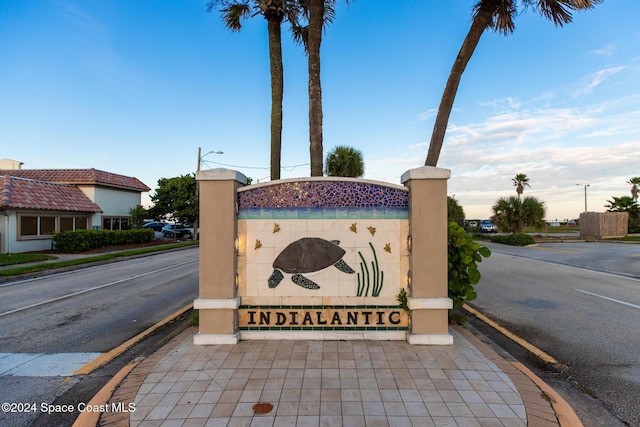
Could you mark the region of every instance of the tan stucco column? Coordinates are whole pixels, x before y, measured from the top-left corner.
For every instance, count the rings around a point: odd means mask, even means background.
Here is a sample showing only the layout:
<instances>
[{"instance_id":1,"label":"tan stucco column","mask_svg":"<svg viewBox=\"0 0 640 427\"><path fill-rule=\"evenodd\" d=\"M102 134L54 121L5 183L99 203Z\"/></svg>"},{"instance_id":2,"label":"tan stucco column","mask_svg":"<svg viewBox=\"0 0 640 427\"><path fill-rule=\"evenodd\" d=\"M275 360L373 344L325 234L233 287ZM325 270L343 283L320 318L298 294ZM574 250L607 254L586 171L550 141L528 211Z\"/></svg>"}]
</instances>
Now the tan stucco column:
<instances>
[{"instance_id":1,"label":"tan stucco column","mask_svg":"<svg viewBox=\"0 0 640 427\"><path fill-rule=\"evenodd\" d=\"M199 332L194 339L194 344L234 344L238 342L238 334L236 312L240 304L237 294L236 276L237 272L237 252L236 248L237 228L237 189L247 183L246 177L238 172L225 169L198 171L196 177L199 187L200 215L199 274L199 298L194 301L194 308L199 309Z\"/></svg>"},{"instance_id":2,"label":"tan stucco column","mask_svg":"<svg viewBox=\"0 0 640 427\"><path fill-rule=\"evenodd\" d=\"M413 344L453 345L453 339L448 330L448 309L452 308L452 301L448 298L447 195L447 182L451 174L450 170L427 166L407 171L402 177L402 183L410 189L409 227L410 233L410 251L409 255L410 271L410 287L408 301L408 306L411 311L411 324L407 342Z\"/></svg>"}]
</instances>

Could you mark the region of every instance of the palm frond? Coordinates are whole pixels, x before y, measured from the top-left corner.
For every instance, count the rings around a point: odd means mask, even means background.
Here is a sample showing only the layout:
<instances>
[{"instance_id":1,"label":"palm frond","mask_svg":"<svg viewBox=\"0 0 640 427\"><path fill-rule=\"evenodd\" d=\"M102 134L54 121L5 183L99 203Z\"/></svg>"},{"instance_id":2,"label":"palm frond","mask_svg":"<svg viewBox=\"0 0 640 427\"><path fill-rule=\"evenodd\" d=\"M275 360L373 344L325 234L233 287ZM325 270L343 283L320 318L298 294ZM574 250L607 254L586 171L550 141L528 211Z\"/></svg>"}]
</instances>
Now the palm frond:
<instances>
[{"instance_id":1,"label":"palm frond","mask_svg":"<svg viewBox=\"0 0 640 427\"><path fill-rule=\"evenodd\" d=\"M542 16L551 21L556 25L560 27L572 21L572 12L576 11L592 9L598 4L602 2L602 0L523 0L525 7L529 6L537 10Z\"/></svg>"},{"instance_id":2,"label":"palm frond","mask_svg":"<svg viewBox=\"0 0 640 427\"><path fill-rule=\"evenodd\" d=\"M292 25L291 29L294 41L298 44L303 46L306 53L308 53L308 25L303 26L297 25Z\"/></svg>"},{"instance_id":3,"label":"palm frond","mask_svg":"<svg viewBox=\"0 0 640 427\"><path fill-rule=\"evenodd\" d=\"M232 31L239 31L242 26L241 21L243 19L251 17L253 13L253 9L250 0L241 1L237 0L212 0L207 6L209 13L219 7L221 9L218 9L221 14L226 27Z\"/></svg>"}]
</instances>

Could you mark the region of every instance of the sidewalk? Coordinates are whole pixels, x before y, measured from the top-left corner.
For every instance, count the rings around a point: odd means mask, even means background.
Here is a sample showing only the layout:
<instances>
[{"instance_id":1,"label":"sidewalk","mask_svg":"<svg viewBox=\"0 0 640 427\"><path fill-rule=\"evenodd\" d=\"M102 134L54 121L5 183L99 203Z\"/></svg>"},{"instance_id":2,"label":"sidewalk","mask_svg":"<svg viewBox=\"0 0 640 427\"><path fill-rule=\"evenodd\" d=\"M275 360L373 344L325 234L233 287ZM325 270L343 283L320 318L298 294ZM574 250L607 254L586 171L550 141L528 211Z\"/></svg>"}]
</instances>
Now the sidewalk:
<instances>
[{"instance_id":1,"label":"sidewalk","mask_svg":"<svg viewBox=\"0 0 640 427\"><path fill-rule=\"evenodd\" d=\"M528 371L517 362L507 360L463 327L449 327L455 341L453 346L413 346L401 341L242 341L235 345L197 346L192 343L196 328L188 329L152 356L138 363L104 400L110 404L135 404L135 412L104 412L97 425L110 427L139 426L350 426L581 426L574 413L555 392L535 378L542 389L520 370ZM272 409L264 414L255 413L257 403L272 405Z\"/></svg>"}]
</instances>

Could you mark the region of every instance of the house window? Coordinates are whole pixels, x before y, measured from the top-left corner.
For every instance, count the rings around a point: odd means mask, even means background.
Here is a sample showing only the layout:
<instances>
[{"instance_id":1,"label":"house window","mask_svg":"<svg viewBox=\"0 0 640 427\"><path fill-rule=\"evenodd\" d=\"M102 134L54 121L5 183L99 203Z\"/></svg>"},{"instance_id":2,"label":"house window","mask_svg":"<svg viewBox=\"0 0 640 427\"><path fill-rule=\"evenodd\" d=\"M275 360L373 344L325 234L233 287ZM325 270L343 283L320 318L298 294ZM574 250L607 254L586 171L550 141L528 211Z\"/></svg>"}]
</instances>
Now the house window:
<instances>
[{"instance_id":1,"label":"house window","mask_svg":"<svg viewBox=\"0 0 640 427\"><path fill-rule=\"evenodd\" d=\"M35 216L22 216L20 219L20 224L21 230L19 234L23 236L38 236L38 222L39 217Z\"/></svg>"},{"instance_id":2,"label":"house window","mask_svg":"<svg viewBox=\"0 0 640 427\"><path fill-rule=\"evenodd\" d=\"M130 221L130 217L103 217L103 230L126 230L131 229Z\"/></svg>"},{"instance_id":3,"label":"house window","mask_svg":"<svg viewBox=\"0 0 640 427\"><path fill-rule=\"evenodd\" d=\"M19 215L19 228L18 232L19 238L29 239L30 238L48 238L53 234L58 232L82 229L86 229L88 224L88 217L84 216L68 216L46 215Z\"/></svg>"},{"instance_id":4,"label":"house window","mask_svg":"<svg viewBox=\"0 0 640 427\"><path fill-rule=\"evenodd\" d=\"M87 229L87 224L88 218L84 217L74 216L76 217L60 217L60 221L59 230L60 232L78 230L83 229Z\"/></svg>"},{"instance_id":5,"label":"house window","mask_svg":"<svg viewBox=\"0 0 640 427\"><path fill-rule=\"evenodd\" d=\"M39 217L40 221L40 228L39 235L50 235L56 233L56 217L42 216Z\"/></svg>"}]
</instances>

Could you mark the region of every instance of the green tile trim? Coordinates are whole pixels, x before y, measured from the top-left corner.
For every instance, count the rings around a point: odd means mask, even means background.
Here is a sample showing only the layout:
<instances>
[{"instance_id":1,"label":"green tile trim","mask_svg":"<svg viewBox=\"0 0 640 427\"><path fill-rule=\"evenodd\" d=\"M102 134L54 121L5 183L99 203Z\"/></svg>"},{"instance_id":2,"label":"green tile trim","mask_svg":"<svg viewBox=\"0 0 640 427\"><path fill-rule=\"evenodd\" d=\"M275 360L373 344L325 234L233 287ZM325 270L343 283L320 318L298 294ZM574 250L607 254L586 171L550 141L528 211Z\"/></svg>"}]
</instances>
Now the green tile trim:
<instances>
[{"instance_id":1,"label":"green tile trim","mask_svg":"<svg viewBox=\"0 0 640 427\"><path fill-rule=\"evenodd\" d=\"M363 219L409 219L409 212L408 208L400 207L385 207L379 208L363 207L338 207L310 208L306 207L298 208L294 207L284 208L263 208L252 207L238 209L238 219L252 220L267 219L348 219L352 220Z\"/></svg>"}]
</instances>

